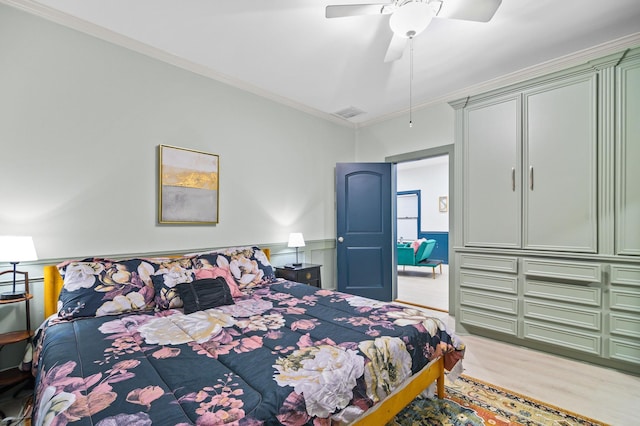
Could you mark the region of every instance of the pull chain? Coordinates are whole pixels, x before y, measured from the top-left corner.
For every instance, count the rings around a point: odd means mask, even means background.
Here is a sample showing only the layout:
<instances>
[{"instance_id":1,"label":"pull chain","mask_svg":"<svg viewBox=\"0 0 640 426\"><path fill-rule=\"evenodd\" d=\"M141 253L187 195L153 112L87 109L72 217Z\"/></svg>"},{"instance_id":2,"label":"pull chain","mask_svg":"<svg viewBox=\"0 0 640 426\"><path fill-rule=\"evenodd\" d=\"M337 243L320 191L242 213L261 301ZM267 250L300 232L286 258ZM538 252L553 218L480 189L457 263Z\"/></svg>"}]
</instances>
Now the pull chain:
<instances>
[{"instance_id":1,"label":"pull chain","mask_svg":"<svg viewBox=\"0 0 640 426\"><path fill-rule=\"evenodd\" d=\"M413 37L410 37L410 73L409 96L409 127L411 128L413 123L412 122L412 94L413 72Z\"/></svg>"}]
</instances>

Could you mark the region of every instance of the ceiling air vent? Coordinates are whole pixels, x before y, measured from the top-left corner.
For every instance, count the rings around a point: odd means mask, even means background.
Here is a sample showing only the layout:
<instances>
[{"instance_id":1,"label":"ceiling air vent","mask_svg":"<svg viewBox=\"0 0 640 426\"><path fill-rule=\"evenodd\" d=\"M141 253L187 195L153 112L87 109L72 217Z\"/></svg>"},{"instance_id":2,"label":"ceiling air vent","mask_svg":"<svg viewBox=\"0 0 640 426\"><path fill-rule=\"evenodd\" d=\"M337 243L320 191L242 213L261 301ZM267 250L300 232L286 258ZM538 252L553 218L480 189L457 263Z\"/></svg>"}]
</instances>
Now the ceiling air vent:
<instances>
[{"instance_id":1,"label":"ceiling air vent","mask_svg":"<svg viewBox=\"0 0 640 426\"><path fill-rule=\"evenodd\" d=\"M351 106L336 112L333 114L344 119L350 119L354 117L365 113L365 112L355 107Z\"/></svg>"}]
</instances>

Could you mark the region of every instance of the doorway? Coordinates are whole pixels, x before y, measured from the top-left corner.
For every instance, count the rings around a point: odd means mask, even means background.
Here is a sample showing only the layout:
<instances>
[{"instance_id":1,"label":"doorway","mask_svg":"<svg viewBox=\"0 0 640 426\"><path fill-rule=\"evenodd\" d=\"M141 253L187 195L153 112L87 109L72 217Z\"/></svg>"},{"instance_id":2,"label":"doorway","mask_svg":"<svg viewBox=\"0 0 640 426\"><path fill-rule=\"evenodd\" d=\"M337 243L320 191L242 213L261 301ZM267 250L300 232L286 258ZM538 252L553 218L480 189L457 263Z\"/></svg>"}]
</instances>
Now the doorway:
<instances>
[{"instance_id":1,"label":"doorway","mask_svg":"<svg viewBox=\"0 0 640 426\"><path fill-rule=\"evenodd\" d=\"M422 239L437 240L433 251L429 256L430 264L442 264L435 267L425 266L397 265L396 271L398 300L442 311L454 312L455 300L453 281L448 272L453 261L450 256L449 241L453 241L451 221L452 217L450 202L453 197L453 145L440 147L386 158L386 161L396 163L396 185L398 218L396 225L396 243L402 236L403 242ZM403 206L408 206L410 213L405 214ZM404 234L412 236L407 238Z\"/></svg>"}]
</instances>

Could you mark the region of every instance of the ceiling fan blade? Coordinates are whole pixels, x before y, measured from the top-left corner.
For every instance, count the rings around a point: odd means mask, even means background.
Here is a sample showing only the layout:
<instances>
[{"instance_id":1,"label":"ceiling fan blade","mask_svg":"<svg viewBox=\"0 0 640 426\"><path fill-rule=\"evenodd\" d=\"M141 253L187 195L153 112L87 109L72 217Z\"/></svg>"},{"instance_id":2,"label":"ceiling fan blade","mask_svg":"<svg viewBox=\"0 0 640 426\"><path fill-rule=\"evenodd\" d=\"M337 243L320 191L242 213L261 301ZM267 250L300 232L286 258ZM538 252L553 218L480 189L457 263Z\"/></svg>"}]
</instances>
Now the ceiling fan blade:
<instances>
[{"instance_id":1,"label":"ceiling fan blade","mask_svg":"<svg viewBox=\"0 0 640 426\"><path fill-rule=\"evenodd\" d=\"M387 14L392 12L392 8L387 8L393 3L383 3L381 4L365 4L343 5L330 5L326 7L325 14L326 18L332 18L352 16L366 15Z\"/></svg>"},{"instance_id":2,"label":"ceiling fan blade","mask_svg":"<svg viewBox=\"0 0 640 426\"><path fill-rule=\"evenodd\" d=\"M446 18L472 21L487 22L493 17L498 8L501 4L502 0L443 0L441 8L437 16L439 18Z\"/></svg>"},{"instance_id":3,"label":"ceiling fan blade","mask_svg":"<svg viewBox=\"0 0 640 426\"><path fill-rule=\"evenodd\" d=\"M409 39L394 34L392 38L385 56L384 62L392 62L397 60L401 58L406 46Z\"/></svg>"}]
</instances>

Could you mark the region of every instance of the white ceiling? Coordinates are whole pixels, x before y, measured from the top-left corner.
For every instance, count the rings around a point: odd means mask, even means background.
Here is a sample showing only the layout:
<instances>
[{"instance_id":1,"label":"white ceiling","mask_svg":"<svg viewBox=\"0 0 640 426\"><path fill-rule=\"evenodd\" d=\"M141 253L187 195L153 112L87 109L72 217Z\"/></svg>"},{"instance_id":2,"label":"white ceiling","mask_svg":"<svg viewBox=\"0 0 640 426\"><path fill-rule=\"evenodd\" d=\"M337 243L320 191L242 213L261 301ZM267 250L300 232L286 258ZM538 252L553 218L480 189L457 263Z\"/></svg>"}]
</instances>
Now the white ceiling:
<instances>
[{"instance_id":1,"label":"white ceiling","mask_svg":"<svg viewBox=\"0 0 640 426\"><path fill-rule=\"evenodd\" d=\"M331 115L350 106L367 112L348 121L354 125L364 125L406 111L409 105L409 51L399 60L388 64L383 61L391 35L387 15L325 19L325 6L331 4L369 3L359 0L0 0L11 5L124 46L326 118L336 119ZM551 65L619 46L640 45L640 0L505 0L489 23L435 19L414 42L413 108L472 94L525 76L541 64Z\"/></svg>"}]
</instances>

